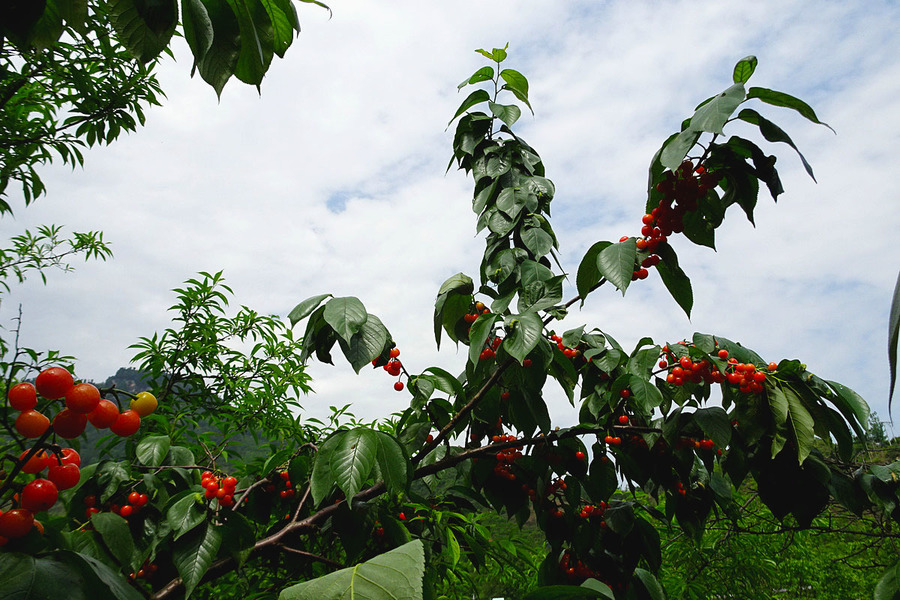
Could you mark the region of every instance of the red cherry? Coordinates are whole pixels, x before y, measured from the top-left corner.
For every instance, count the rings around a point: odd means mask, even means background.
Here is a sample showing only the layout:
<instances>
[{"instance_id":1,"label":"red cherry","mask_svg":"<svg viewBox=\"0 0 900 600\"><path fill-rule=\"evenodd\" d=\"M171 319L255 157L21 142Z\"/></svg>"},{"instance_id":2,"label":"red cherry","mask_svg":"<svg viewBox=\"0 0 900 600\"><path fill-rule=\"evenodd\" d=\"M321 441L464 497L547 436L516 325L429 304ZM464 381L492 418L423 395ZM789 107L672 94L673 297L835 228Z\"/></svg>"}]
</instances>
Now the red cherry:
<instances>
[{"instance_id":1,"label":"red cherry","mask_svg":"<svg viewBox=\"0 0 900 600\"><path fill-rule=\"evenodd\" d=\"M58 487L50 480L41 478L32 481L25 485L22 491L20 503L21 507L32 512L40 512L48 509L55 504L58 498Z\"/></svg>"},{"instance_id":2,"label":"red cherry","mask_svg":"<svg viewBox=\"0 0 900 600\"><path fill-rule=\"evenodd\" d=\"M49 455L44 451L40 451L35 454L22 466L21 471L28 474L34 474L44 470L47 467ZM30 452L27 450L18 456L20 461Z\"/></svg>"},{"instance_id":3,"label":"red cherry","mask_svg":"<svg viewBox=\"0 0 900 600\"><path fill-rule=\"evenodd\" d=\"M400 354L400 350L396 347L391 349L389 354L391 358L397 358Z\"/></svg>"},{"instance_id":4,"label":"red cherry","mask_svg":"<svg viewBox=\"0 0 900 600\"><path fill-rule=\"evenodd\" d=\"M33 384L27 382L16 384L9 390L8 395L9 406L15 410L21 411L34 409L37 403L37 399L36 390Z\"/></svg>"},{"instance_id":5,"label":"red cherry","mask_svg":"<svg viewBox=\"0 0 900 600\"><path fill-rule=\"evenodd\" d=\"M75 412L68 408L60 411L53 420L53 428L55 433L60 437L67 439L72 439L78 437L83 433L87 423L87 418L86 414Z\"/></svg>"},{"instance_id":6,"label":"red cherry","mask_svg":"<svg viewBox=\"0 0 900 600\"><path fill-rule=\"evenodd\" d=\"M402 391L404 388L404 383L400 381L396 381L393 386L396 391Z\"/></svg>"},{"instance_id":7,"label":"red cherry","mask_svg":"<svg viewBox=\"0 0 900 600\"><path fill-rule=\"evenodd\" d=\"M36 391L45 398L51 400L63 398L74 383L71 373L62 367L51 367L41 372L36 378L35 383Z\"/></svg>"},{"instance_id":8,"label":"red cherry","mask_svg":"<svg viewBox=\"0 0 900 600\"><path fill-rule=\"evenodd\" d=\"M119 513L121 517L127 518L134 512L134 508L131 504L126 504L120 508Z\"/></svg>"},{"instance_id":9,"label":"red cherry","mask_svg":"<svg viewBox=\"0 0 900 600\"><path fill-rule=\"evenodd\" d=\"M132 505L137 505L140 499L140 493L134 491L128 494L128 502Z\"/></svg>"},{"instance_id":10,"label":"red cherry","mask_svg":"<svg viewBox=\"0 0 900 600\"><path fill-rule=\"evenodd\" d=\"M140 417L136 411L129 409L121 413L110 427L110 430L121 437L127 437L132 435L137 432L140 427Z\"/></svg>"},{"instance_id":11,"label":"red cherry","mask_svg":"<svg viewBox=\"0 0 900 600\"><path fill-rule=\"evenodd\" d=\"M100 392L94 385L86 383L83 383L73 386L65 393L65 403L67 408L73 412L86 414L92 412L97 406L101 399Z\"/></svg>"},{"instance_id":12,"label":"red cherry","mask_svg":"<svg viewBox=\"0 0 900 600\"><path fill-rule=\"evenodd\" d=\"M618 418L618 422L623 425L627 425L629 422L629 417L626 415L620 415Z\"/></svg>"},{"instance_id":13,"label":"red cherry","mask_svg":"<svg viewBox=\"0 0 900 600\"><path fill-rule=\"evenodd\" d=\"M581 451L577 451L575 455L576 459L580 461L584 461L586 457L585 453Z\"/></svg>"},{"instance_id":14,"label":"red cherry","mask_svg":"<svg viewBox=\"0 0 900 600\"><path fill-rule=\"evenodd\" d=\"M25 536L30 532L34 525L34 518L32 512L23 508L15 508L0 514L0 536L11 539Z\"/></svg>"},{"instance_id":15,"label":"red cherry","mask_svg":"<svg viewBox=\"0 0 900 600\"><path fill-rule=\"evenodd\" d=\"M87 416L89 421L94 427L102 429L109 427L115 422L119 415L119 410L117 405L111 401L106 399L101 399L96 406Z\"/></svg>"},{"instance_id":16,"label":"red cherry","mask_svg":"<svg viewBox=\"0 0 900 600\"><path fill-rule=\"evenodd\" d=\"M48 474L48 479L54 483L58 490L65 490L76 486L80 480L80 469L78 465L74 464L53 464L49 467Z\"/></svg>"},{"instance_id":17,"label":"red cherry","mask_svg":"<svg viewBox=\"0 0 900 600\"><path fill-rule=\"evenodd\" d=\"M771 371L776 371L778 367L777 363L773 362L770 362L767 367L768 370Z\"/></svg>"}]
</instances>

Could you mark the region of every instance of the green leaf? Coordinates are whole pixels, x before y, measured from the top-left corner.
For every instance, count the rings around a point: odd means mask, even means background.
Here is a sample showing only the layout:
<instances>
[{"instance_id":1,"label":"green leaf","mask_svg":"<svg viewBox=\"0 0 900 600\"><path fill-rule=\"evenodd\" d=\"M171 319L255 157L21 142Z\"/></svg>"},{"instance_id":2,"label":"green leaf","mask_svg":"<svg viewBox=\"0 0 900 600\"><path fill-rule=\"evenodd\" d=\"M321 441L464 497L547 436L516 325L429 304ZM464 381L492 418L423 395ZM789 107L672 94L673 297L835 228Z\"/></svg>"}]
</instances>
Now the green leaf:
<instances>
[{"instance_id":1,"label":"green leaf","mask_svg":"<svg viewBox=\"0 0 900 600\"><path fill-rule=\"evenodd\" d=\"M758 126L765 139L771 142L782 142L787 144L793 148L799 156L804 167L807 172L814 181L816 180L811 166L786 132L772 122L765 118L754 110L748 108L741 110L737 117L740 119Z\"/></svg>"},{"instance_id":2,"label":"green leaf","mask_svg":"<svg viewBox=\"0 0 900 600\"><path fill-rule=\"evenodd\" d=\"M92 598L106 598L118 600L142 600L143 596L125 580L122 574L115 571L104 563L90 556L74 552L64 551L59 551L53 554L60 562L68 564L76 568L87 581L81 589L88 592ZM62 597L57 593L53 598L58 599ZM2 594L0 589L0 597L10 598ZM66 599L70 598L67 590Z\"/></svg>"},{"instance_id":3,"label":"green leaf","mask_svg":"<svg viewBox=\"0 0 900 600\"><path fill-rule=\"evenodd\" d=\"M185 596L186 600L198 584L215 559L222 541L222 533L219 527L207 521L206 524L193 530L192 533L173 545L172 560L182 578L185 588Z\"/></svg>"},{"instance_id":4,"label":"green leaf","mask_svg":"<svg viewBox=\"0 0 900 600\"><path fill-rule=\"evenodd\" d=\"M700 427L708 438L712 440L718 447L725 448L731 440L732 429L730 416L720 407L708 407L706 408L698 409L693 415L694 420Z\"/></svg>"},{"instance_id":5,"label":"green leaf","mask_svg":"<svg viewBox=\"0 0 900 600\"><path fill-rule=\"evenodd\" d=\"M98 596L90 596L83 573L71 566L46 557L39 558L16 552L3 551L0 555L0 597L11 600L61 600L60 590L66 590L65 600L92 600Z\"/></svg>"},{"instance_id":6,"label":"green leaf","mask_svg":"<svg viewBox=\"0 0 900 600\"><path fill-rule=\"evenodd\" d=\"M685 312L689 319L691 313L693 301L692 288L690 280L683 270L678 266L677 259L674 252L669 249L665 251L661 248L658 252L663 260L656 267L661 279L672 297Z\"/></svg>"},{"instance_id":7,"label":"green leaf","mask_svg":"<svg viewBox=\"0 0 900 600\"><path fill-rule=\"evenodd\" d=\"M212 45L214 36L213 25L206 8L202 0L182 0L182 19L185 38L194 57L193 67L195 69Z\"/></svg>"},{"instance_id":8,"label":"green leaf","mask_svg":"<svg viewBox=\"0 0 900 600\"><path fill-rule=\"evenodd\" d=\"M636 568L634 571L634 575L649 595L650 600L665 600L665 594L661 586L655 576L650 572L641 568Z\"/></svg>"},{"instance_id":9,"label":"green leaf","mask_svg":"<svg viewBox=\"0 0 900 600\"><path fill-rule=\"evenodd\" d=\"M423 372L432 374L432 380L438 389L450 395L456 396L464 394L464 389L462 384L459 380L446 370L436 367L429 367Z\"/></svg>"},{"instance_id":10,"label":"green leaf","mask_svg":"<svg viewBox=\"0 0 900 600\"><path fill-rule=\"evenodd\" d=\"M752 75L757 67L758 61L755 56L750 55L740 60L735 66L733 73L733 79L734 83L746 83Z\"/></svg>"},{"instance_id":11,"label":"green leaf","mask_svg":"<svg viewBox=\"0 0 900 600\"><path fill-rule=\"evenodd\" d=\"M801 399L793 389L786 387L783 392L787 399L791 424L794 431L797 448L798 459L801 464L804 462L812 449L815 437L814 430L814 422L812 417L803 404Z\"/></svg>"},{"instance_id":12,"label":"green leaf","mask_svg":"<svg viewBox=\"0 0 900 600\"><path fill-rule=\"evenodd\" d=\"M802 116L816 124L820 124L834 131L830 126L818 119L814 110L802 100L788 94L764 88L752 87L747 90L747 99L757 98L766 103L774 106L790 108L796 111Z\"/></svg>"},{"instance_id":13,"label":"green leaf","mask_svg":"<svg viewBox=\"0 0 900 600\"><path fill-rule=\"evenodd\" d=\"M363 304L356 297L343 297L330 299L325 306L323 317L328 324L334 329L338 336L349 343L354 334L360 331L367 319L368 315Z\"/></svg>"},{"instance_id":14,"label":"green leaf","mask_svg":"<svg viewBox=\"0 0 900 600\"><path fill-rule=\"evenodd\" d=\"M197 69L204 81L211 85L219 97L228 80L234 74L241 48L240 28L238 18L226 0L201 0L213 29L212 43L202 56L195 56Z\"/></svg>"},{"instance_id":15,"label":"green leaf","mask_svg":"<svg viewBox=\"0 0 900 600\"><path fill-rule=\"evenodd\" d=\"M318 481L311 481L313 497L317 504L324 498L332 484L336 484L343 492L348 501L361 489L364 482L371 474L376 463L378 440L374 431L362 428L352 430L335 432L319 449L313 471L313 479L319 479L324 475L328 480L328 484Z\"/></svg>"},{"instance_id":16,"label":"green leaf","mask_svg":"<svg viewBox=\"0 0 900 600\"><path fill-rule=\"evenodd\" d=\"M677 134L665 143L659 155L659 162L665 168L673 171L678 168L691 148L696 144L700 136L700 131L689 128Z\"/></svg>"},{"instance_id":17,"label":"green leaf","mask_svg":"<svg viewBox=\"0 0 900 600\"><path fill-rule=\"evenodd\" d=\"M178 21L178 9L176 0L110 0L108 4L112 24L120 41L136 59L145 63L154 58L168 46Z\"/></svg>"},{"instance_id":18,"label":"green leaf","mask_svg":"<svg viewBox=\"0 0 900 600\"><path fill-rule=\"evenodd\" d=\"M175 534L174 539L176 540L202 523L206 519L206 514L197 498L201 493L189 490L174 497L166 512L166 518L169 525Z\"/></svg>"},{"instance_id":19,"label":"green leaf","mask_svg":"<svg viewBox=\"0 0 900 600\"><path fill-rule=\"evenodd\" d=\"M273 28L273 50L281 59L293 41L295 32L299 32L300 28L296 9L291 0L261 0L263 5L267 12Z\"/></svg>"},{"instance_id":20,"label":"green leaf","mask_svg":"<svg viewBox=\"0 0 900 600\"><path fill-rule=\"evenodd\" d=\"M888 352L890 376L890 388L888 402L888 412L890 415L893 392L895 387L897 370L897 355L898 339L900 339L900 273L898 277L895 287L890 311L888 333Z\"/></svg>"},{"instance_id":21,"label":"green leaf","mask_svg":"<svg viewBox=\"0 0 900 600\"><path fill-rule=\"evenodd\" d=\"M505 69L500 72L500 77L504 80L505 84L502 89L506 89L510 91L531 110L532 114L535 114L528 99L529 86L527 80L524 75L517 71L512 69Z\"/></svg>"},{"instance_id":22,"label":"green leaf","mask_svg":"<svg viewBox=\"0 0 900 600\"><path fill-rule=\"evenodd\" d=\"M421 540L415 540L358 565L331 573L325 576L295 585L283 590L279 596L279 600L348 600L354 598L361 600L423 600L424 550Z\"/></svg>"},{"instance_id":23,"label":"green leaf","mask_svg":"<svg viewBox=\"0 0 900 600\"><path fill-rule=\"evenodd\" d=\"M493 80L494 74L494 69L490 66L485 66L476 71L472 76L458 85L458 89L461 89L467 85L479 83L485 81Z\"/></svg>"},{"instance_id":24,"label":"green leaf","mask_svg":"<svg viewBox=\"0 0 900 600\"><path fill-rule=\"evenodd\" d=\"M784 424L787 420L789 411L788 400L780 385L771 382L768 378L765 385L770 408L776 427Z\"/></svg>"},{"instance_id":25,"label":"green leaf","mask_svg":"<svg viewBox=\"0 0 900 600\"><path fill-rule=\"evenodd\" d=\"M138 461L146 466L155 467L162 465L169 451L171 444L171 440L168 435L152 435L146 437L139 442L135 450L135 454Z\"/></svg>"},{"instance_id":26,"label":"green leaf","mask_svg":"<svg viewBox=\"0 0 900 600\"><path fill-rule=\"evenodd\" d=\"M112 556L116 558L123 566L130 567L133 571L138 568L134 563L134 542L127 521L119 515L109 512L94 513L90 520L95 530L100 534L103 541Z\"/></svg>"},{"instance_id":27,"label":"green leaf","mask_svg":"<svg viewBox=\"0 0 900 600\"><path fill-rule=\"evenodd\" d=\"M633 395L649 413L654 408L660 405L664 400L663 396L657 387L649 382L645 379L636 375L630 375L628 385Z\"/></svg>"},{"instance_id":28,"label":"green leaf","mask_svg":"<svg viewBox=\"0 0 900 600\"><path fill-rule=\"evenodd\" d=\"M539 315L535 312L528 312L520 315L513 315L507 318L507 323L512 329L503 342L503 346L507 353L521 364L529 353L533 350L542 337L543 323Z\"/></svg>"},{"instance_id":29,"label":"green leaf","mask_svg":"<svg viewBox=\"0 0 900 600\"><path fill-rule=\"evenodd\" d=\"M384 432L376 431L374 435L376 464L389 494L401 494L405 492L410 476L409 463L400 444L391 436Z\"/></svg>"},{"instance_id":30,"label":"green leaf","mask_svg":"<svg viewBox=\"0 0 900 600\"><path fill-rule=\"evenodd\" d=\"M869 406L861 396L851 389L837 382L831 381L826 381L827 385L836 393L836 397L830 398L831 401L844 416L851 424L854 418L861 429L866 430L870 412Z\"/></svg>"},{"instance_id":31,"label":"green leaf","mask_svg":"<svg viewBox=\"0 0 900 600\"><path fill-rule=\"evenodd\" d=\"M539 258L549 253L553 247L553 237L540 227L528 227L522 229L521 234L522 241L535 258Z\"/></svg>"},{"instance_id":32,"label":"green leaf","mask_svg":"<svg viewBox=\"0 0 900 600\"><path fill-rule=\"evenodd\" d=\"M292 327L298 322L310 315L326 298L332 297L332 294L321 294L304 300L292 309L288 316Z\"/></svg>"},{"instance_id":33,"label":"green leaf","mask_svg":"<svg viewBox=\"0 0 900 600\"><path fill-rule=\"evenodd\" d=\"M262 81L271 62L274 52L274 36L273 25L265 8L260 0L228 0L238 20L240 40L240 49L237 62L234 69L234 74L237 78L245 83L258 86Z\"/></svg>"},{"instance_id":34,"label":"green leaf","mask_svg":"<svg viewBox=\"0 0 900 600\"><path fill-rule=\"evenodd\" d=\"M521 117L521 111L518 106L512 105L504 105L489 101L489 105L492 115L500 119L509 127L513 126L515 122Z\"/></svg>"},{"instance_id":35,"label":"green leaf","mask_svg":"<svg viewBox=\"0 0 900 600\"><path fill-rule=\"evenodd\" d=\"M624 294L631 281L636 259L636 247L634 238L628 238L627 240L610 245L599 252L597 259L597 267L601 275L605 278Z\"/></svg>"},{"instance_id":36,"label":"green leaf","mask_svg":"<svg viewBox=\"0 0 900 600\"><path fill-rule=\"evenodd\" d=\"M576 277L576 284L578 293L582 300L582 304L590 291L601 279L600 272L597 266L597 258L602 250L613 244L607 241L598 241L590 247L579 265Z\"/></svg>"},{"instance_id":37,"label":"green leaf","mask_svg":"<svg viewBox=\"0 0 900 600\"><path fill-rule=\"evenodd\" d=\"M484 347L489 334L493 329L497 319L501 318L499 314L493 313L481 314L472 324L469 333L470 338L469 355L469 361L473 364L477 365L479 361L479 356Z\"/></svg>"},{"instance_id":38,"label":"green leaf","mask_svg":"<svg viewBox=\"0 0 900 600\"><path fill-rule=\"evenodd\" d=\"M462 103L459 107L451 120L448 124L448 126L458 117L471 107L481 103L490 101L490 96L487 91L479 89L472 92Z\"/></svg>"},{"instance_id":39,"label":"green leaf","mask_svg":"<svg viewBox=\"0 0 900 600\"><path fill-rule=\"evenodd\" d=\"M874 600L900 600L900 562L887 569L882 577L876 585L874 592Z\"/></svg>"},{"instance_id":40,"label":"green leaf","mask_svg":"<svg viewBox=\"0 0 900 600\"><path fill-rule=\"evenodd\" d=\"M690 122L689 129L696 132L707 132L722 134L724 125L741 103L745 100L747 93L742 83L735 83L724 91L705 104L698 108Z\"/></svg>"},{"instance_id":41,"label":"green leaf","mask_svg":"<svg viewBox=\"0 0 900 600\"><path fill-rule=\"evenodd\" d=\"M366 320L358 331L353 335L347 344L343 339L339 340L342 350L356 373L369 364L382 353L389 338L389 333L379 318L372 314L368 314Z\"/></svg>"}]
</instances>

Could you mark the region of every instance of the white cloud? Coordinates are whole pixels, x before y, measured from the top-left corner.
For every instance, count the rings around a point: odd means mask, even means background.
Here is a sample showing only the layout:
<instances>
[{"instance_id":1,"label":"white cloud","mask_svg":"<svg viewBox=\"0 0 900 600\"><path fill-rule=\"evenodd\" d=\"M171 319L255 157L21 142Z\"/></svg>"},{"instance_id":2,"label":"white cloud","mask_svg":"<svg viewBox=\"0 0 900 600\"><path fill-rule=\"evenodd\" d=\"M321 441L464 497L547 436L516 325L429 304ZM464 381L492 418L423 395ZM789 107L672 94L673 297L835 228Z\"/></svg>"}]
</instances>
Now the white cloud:
<instances>
[{"instance_id":1,"label":"white cloud","mask_svg":"<svg viewBox=\"0 0 900 600\"><path fill-rule=\"evenodd\" d=\"M430 308L440 282L458 270L477 275L482 241L474 236L470 181L454 170L444 176L453 129L443 130L464 94L455 85L484 63L472 49L510 43L509 65L529 77L535 115L523 114L520 133L540 152L558 191L552 212L565 266L571 274L592 242L638 232L648 163L657 148L699 101L729 85L733 62L752 52L761 58L753 83L807 98L838 135L778 108L759 108L787 129L816 170L819 185L810 182L790 147L762 144L778 154L786 193L776 206L761 193L755 230L735 211L720 232L718 253L675 242L696 291L693 323L688 323L655 276L621 296L601 289L565 325L587 323L608 330L629 346L645 334L676 340L696 330L713 331L743 342L775 360L796 355L827 378L842 380L865 395L882 416L886 414L886 318L897 265L892 243L898 223L893 167L900 127L896 29L900 15L892 2L874 3L866 13L841 3L535 2L508 3L345 2L330 21L324 11L300 9L304 29L284 60L276 59L258 97L256 89L229 82L220 102L200 79L188 80L190 61L183 49L159 71L169 99L148 113L148 126L110 146L88 151L83 172L56 165L44 171L50 194L0 224L6 235L36 223L59 222L73 229L104 229L117 254L110 263L79 265L78 273L16 288L0 308L0 318L7 323L19 301L25 305L24 344L59 348L80 357L79 374L100 380L128 361L130 342L167 326L168 290L200 270L224 270L238 303L284 315L301 299L321 292L358 296L387 323L414 372L435 363L456 371L465 353L434 350ZM316 394L303 402L314 415L330 404L355 403L357 415L370 418L401 408L405 400L381 371L355 376L339 357L337 367L312 365ZM554 399L554 414L574 413Z\"/></svg>"}]
</instances>

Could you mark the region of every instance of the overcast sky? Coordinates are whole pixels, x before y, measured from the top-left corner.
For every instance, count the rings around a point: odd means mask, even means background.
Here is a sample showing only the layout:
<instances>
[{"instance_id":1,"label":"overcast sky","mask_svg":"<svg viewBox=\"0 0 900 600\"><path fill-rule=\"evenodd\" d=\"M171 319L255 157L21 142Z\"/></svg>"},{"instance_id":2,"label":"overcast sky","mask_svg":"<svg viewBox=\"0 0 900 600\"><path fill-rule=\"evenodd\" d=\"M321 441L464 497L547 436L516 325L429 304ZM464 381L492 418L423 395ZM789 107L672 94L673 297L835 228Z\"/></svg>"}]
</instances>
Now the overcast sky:
<instances>
[{"instance_id":1,"label":"overcast sky","mask_svg":"<svg viewBox=\"0 0 900 600\"><path fill-rule=\"evenodd\" d=\"M887 418L887 317L898 269L897 150L900 145L900 4L886 1L850 2L759 0L751 2L522 0L495 2L335 1L333 18L313 5L299 4L302 32L283 60L274 60L261 91L232 80L220 98L198 77L190 79L190 60L183 40L175 40L177 62L166 58L158 74L168 99L149 111L146 128L87 154L84 170L55 165L42 171L50 192L27 209L14 198L15 217L0 220L4 236L44 223L64 224L68 231L102 229L116 254L112 262L79 264L74 274L51 273L46 287L37 278L13 289L0 306L0 322L9 326L19 303L23 305L22 345L56 349L78 357L77 376L101 381L130 362L132 342L168 327L174 288L198 272L223 270L236 304L285 317L296 303L319 292L356 296L389 327L412 373L436 364L454 372L464 365L465 352L447 343L436 353L431 322L434 297L441 282L460 270L476 277L484 240L475 234L471 181L455 169L445 174L453 132L444 128L465 94L456 85L487 62L472 50L509 44L508 65L529 77L534 115L524 113L517 132L539 152L558 191L551 209L564 267L572 276L590 244L640 232L649 159L700 101L730 85L733 63L753 53L760 61L750 84L784 91L807 100L838 135L780 108L754 106L789 132L816 172L818 184L809 179L791 148L755 140L775 154L786 191L777 206L761 192L755 228L734 208L717 234L718 252L694 247L682 237L671 240L694 286L694 316L689 322L654 273L622 296L609 288L596 293L558 329L586 324L609 332L630 349L643 335L674 342L699 331L723 335L758 351L765 359L800 358L812 371L858 390L882 417ZM384 372L366 370L358 377L339 356L335 366L311 364L316 394L302 400L310 416L322 416L330 405L353 403L356 414L371 419L403 408L409 400ZM552 414L566 426L575 413L555 390L551 391Z\"/></svg>"}]
</instances>

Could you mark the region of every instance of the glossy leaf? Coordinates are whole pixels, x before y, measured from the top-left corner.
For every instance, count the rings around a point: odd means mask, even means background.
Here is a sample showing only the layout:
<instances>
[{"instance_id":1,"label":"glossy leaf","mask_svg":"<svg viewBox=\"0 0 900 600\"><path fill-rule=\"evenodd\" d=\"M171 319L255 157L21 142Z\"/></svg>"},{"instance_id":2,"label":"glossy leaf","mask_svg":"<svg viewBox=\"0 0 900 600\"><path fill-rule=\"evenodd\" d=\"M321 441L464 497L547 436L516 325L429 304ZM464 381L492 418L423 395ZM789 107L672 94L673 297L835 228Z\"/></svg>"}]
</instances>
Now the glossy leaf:
<instances>
[{"instance_id":1,"label":"glossy leaf","mask_svg":"<svg viewBox=\"0 0 900 600\"><path fill-rule=\"evenodd\" d=\"M182 0L182 20L184 35L194 58L193 67L194 69L212 45L214 36L213 25L206 8L202 0Z\"/></svg>"},{"instance_id":2,"label":"glossy leaf","mask_svg":"<svg viewBox=\"0 0 900 600\"><path fill-rule=\"evenodd\" d=\"M740 60L735 66L733 73L733 79L734 83L746 83L755 71L759 60L754 56L750 55Z\"/></svg>"},{"instance_id":3,"label":"glossy leaf","mask_svg":"<svg viewBox=\"0 0 900 600\"><path fill-rule=\"evenodd\" d=\"M751 99L755 98L774 106L790 108L796 111L804 117L814 123L823 125L834 131L830 126L819 120L814 110L805 102L791 95L769 89L756 87L752 87L747 90L747 99Z\"/></svg>"},{"instance_id":4,"label":"glossy leaf","mask_svg":"<svg viewBox=\"0 0 900 600\"><path fill-rule=\"evenodd\" d=\"M138 461L146 466L157 467L163 464L171 445L171 440L168 435L151 435L143 438L138 444L135 450L135 455Z\"/></svg>"},{"instance_id":5,"label":"glossy leaf","mask_svg":"<svg viewBox=\"0 0 900 600\"><path fill-rule=\"evenodd\" d=\"M354 335L360 331L367 319L368 315L362 302L354 297L342 297L329 300L323 313L323 317L326 321L344 341L349 342Z\"/></svg>"},{"instance_id":6,"label":"glossy leaf","mask_svg":"<svg viewBox=\"0 0 900 600\"><path fill-rule=\"evenodd\" d=\"M661 279L672 297L690 318L693 302L693 296L691 283L689 278L677 264L677 260L667 261L663 252L659 252L663 259L656 267ZM670 253L674 258L674 252Z\"/></svg>"},{"instance_id":7,"label":"glossy leaf","mask_svg":"<svg viewBox=\"0 0 900 600\"><path fill-rule=\"evenodd\" d=\"M209 522L197 528L174 545L172 556L172 560L183 581L185 589L185 598L187 599L198 584L217 556L222 540L222 532L219 526Z\"/></svg>"},{"instance_id":8,"label":"glossy leaf","mask_svg":"<svg viewBox=\"0 0 900 600\"><path fill-rule=\"evenodd\" d=\"M87 588L84 577L77 569L46 557L37 558L23 553L5 551L0 554L0 597L8 599L37 600L60 600L60 590L66 590L66 600L94 600Z\"/></svg>"},{"instance_id":9,"label":"glossy leaf","mask_svg":"<svg viewBox=\"0 0 900 600\"><path fill-rule=\"evenodd\" d=\"M192 491L187 491L180 494L180 498L171 503L166 512L166 518L169 526L175 533L174 539L176 540L202 523L206 519L206 514L197 499L200 493Z\"/></svg>"},{"instance_id":10,"label":"glossy leaf","mask_svg":"<svg viewBox=\"0 0 900 600\"><path fill-rule=\"evenodd\" d=\"M234 76L245 83L258 86L267 72L274 53L274 32L272 23L266 10L260 0L228 0L228 1L238 20L240 40L240 48L237 62L234 69Z\"/></svg>"},{"instance_id":11,"label":"glossy leaf","mask_svg":"<svg viewBox=\"0 0 900 600\"><path fill-rule=\"evenodd\" d=\"M337 485L348 499L352 498L361 488L366 479L370 476L376 463L379 442L375 431L360 428L358 429L337 431L321 446L316 456L310 485L314 501L317 505L323 500L333 485Z\"/></svg>"},{"instance_id":12,"label":"glossy leaf","mask_svg":"<svg viewBox=\"0 0 900 600\"><path fill-rule=\"evenodd\" d=\"M782 142L787 144L795 150L800 158L805 169L812 179L816 181L811 165L807 161L787 133L775 124L764 117L752 109L742 109L738 114L738 118L758 126L764 138L771 142Z\"/></svg>"},{"instance_id":13,"label":"glossy leaf","mask_svg":"<svg viewBox=\"0 0 900 600\"><path fill-rule=\"evenodd\" d=\"M503 341L503 346L507 353L514 358L521 364L524 360L533 350L542 337L543 331L543 323L539 315L535 311L508 317L508 323L512 330Z\"/></svg>"},{"instance_id":14,"label":"glossy leaf","mask_svg":"<svg viewBox=\"0 0 900 600\"><path fill-rule=\"evenodd\" d=\"M114 557L124 566L136 570L133 559L134 551L134 542L126 520L119 515L109 512L102 512L91 515L91 523L96 531L100 534L104 543Z\"/></svg>"},{"instance_id":15,"label":"glossy leaf","mask_svg":"<svg viewBox=\"0 0 900 600\"><path fill-rule=\"evenodd\" d=\"M415 540L352 567L339 570L322 577L294 585L283 590L279 596L279 600L342 600L346 599L369 600L423 600L424 550L421 540Z\"/></svg>"},{"instance_id":16,"label":"glossy leaf","mask_svg":"<svg viewBox=\"0 0 900 600\"><path fill-rule=\"evenodd\" d=\"M391 436L383 432L374 432L374 437L376 462L381 478L384 482L389 494L401 494L405 492L410 478L409 463L400 444Z\"/></svg>"},{"instance_id":17,"label":"glossy leaf","mask_svg":"<svg viewBox=\"0 0 900 600\"><path fill-rule=\"evenodd\" d=\"M471 107L481 103L490 101L491 99L487 91L479 89L472 92L461 104L448 125L465 112Z\"/></svg>"},{"instance_id":18,"label":"glossy leaf","mask_svg":"<svg viewBox=\"0 0 900 600\"><path fill-rule=\"evenodd\" d=\"M582 259L579 265L576 277L576 284L578 293L583 303L588 294L593 287L598 284L601 278L597 263L597 258L601 251L613 244L607 241L599 241L592 245Z\"/></svg>"},{"instance_id":19,"label":"glossy leaf","mask_svg":"<svg viewBox=\"0 0 900 600\"><path fill-rule=\"evenodd\" d=\"M292 326L295 326L297 322L301 321L308 316L319 307L323 300L332 297L332 294L321 294L304 300L292 309L288 316Z\"/></svg>"},{"instance_id":20,"label":"glossy leaf","mask_svg":"<svg viewBox=\"0 0 900 600\"><path fill-rule=\"evenodd\" d=\"M501 316L494 313L481 314L472 324L469 333L470 339L469 354L469 361L473 364L478 364L481 351L485 348L485 344L491 331L492 331L496 322Z\"/></svg>"},{"instance_id":21,"label":"glossy leaf","mask_svg":"<svg viewBox=\"0 0 900 600\"><path fill-rule=\"evenodd\" d=\"M515 122L521 117L521 110L518 106L512 105L504 105L489 101L489 108L492 115L498 118L505 123L508 127L512 127Z\"/></svg>"},{"instance_id":22,"label":"glossy leaf","mask_svg":"<svg viewBox=\"0 0 900 600\"><path fill-rule=\"evenodd\" d=\"M342 339L338 340L346 357L357 374L364 367L369 364L382 353L389 338L389 333L379 318L369 313L366 319L359 330L350 339L349 344Z\"/></svg>"},{"instance_id":23,"label":"glossy leaf","mask_svg":"<svg viewBox=\"0 0 900 600\"><path fill-rule=\"evenodd\" d=\"M197 63L197 69L201 77L214 88L219 97L225 85L234 73L238 60L241 48L240 26L236 15L226 0L201 0L213 29L212 43L202 57L195 56Z\"/></svg>"},{"instance_id":24,"label":"glossy leaf","mask_svg":"<svg viewBox=\"0 0 900 600\"><path fill-rule=\"evenodd\" d=\"M610 245L599 252L597 259L597 267L600 274L624 294L632 279L632 275L635 265L636 253L635 238L628 238L627 240Z\"/></svg>"},{"instance_id":25,"label":"glossy leaf","mask_svg":"<svg viewBox=\"0 0 900 600\"><path fill-rule=\"evenodd\" d=\"M142 62L147 62L159 55L168 46L178 21L178 6L176 0L110 0L109 5L112 25L122 43L135 58Z\"/></svg>"}]
</instances>

